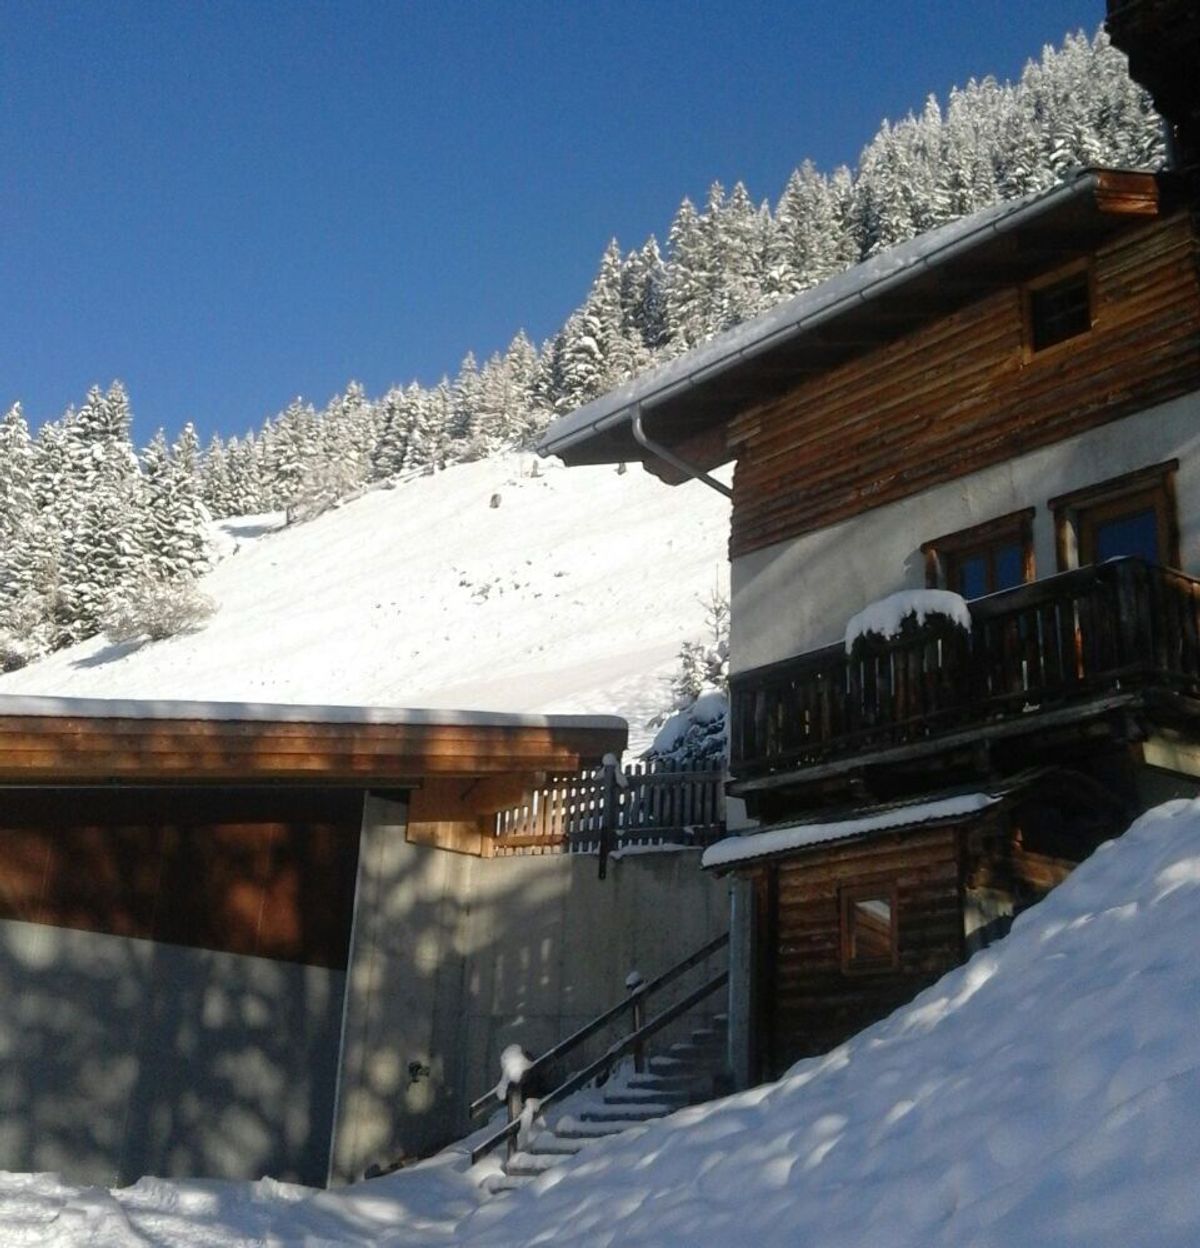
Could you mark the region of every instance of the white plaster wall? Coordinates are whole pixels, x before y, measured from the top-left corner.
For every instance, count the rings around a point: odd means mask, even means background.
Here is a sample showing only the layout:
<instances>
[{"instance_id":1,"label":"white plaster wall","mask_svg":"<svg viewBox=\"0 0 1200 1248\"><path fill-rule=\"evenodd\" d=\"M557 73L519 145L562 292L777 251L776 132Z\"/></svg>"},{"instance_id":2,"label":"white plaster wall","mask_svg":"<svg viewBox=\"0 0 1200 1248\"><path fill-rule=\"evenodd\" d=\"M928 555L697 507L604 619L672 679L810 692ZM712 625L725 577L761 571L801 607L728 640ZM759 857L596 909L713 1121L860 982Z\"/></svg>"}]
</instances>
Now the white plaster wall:
<instances>
[{"instance_id":1,"label":"white plaster wall","mask_svg":"<svg viewBox=\"0 0 1200 1248\"><path fill-rule=\"evenodd\" d=\"M1184 571L1200 576L1200 394L1195 393L883 507L845 522L735 559L731 569L731 671L740 671L811 650L840 639L847 619L870 602L896 591L925 585L921 542L1033 505L1036 573L1040 578L1056 572L1053 517L1046 504L1049 499L1173 457L1181 461L1176 481Z\"/></svg>"},{"instance_id":2,"label":"white plaster wall","mask_svg":"<svg viewBox=\"0 0 1200 1248\"><path fill-rule=\"evenodd\" d=\"M595 856L551 855L486 859L410 844L404 838L404 805L370 797L364 817L359 893L350 965L332 1178L353 1180L369 1165L427 1151L465 1132L467 1106L499 1078L499 1052L515 1041L536 1054L623 997L625 975L635 967L648 979L728 928L727 884L700 873L698 851L630 855L610 861L607 880L599 881ZM724 1009L723 999L714 999L709 1011Z\"/></svg>"},{"instance_id":3,"label":"white plaster wall","mask_svg":"<svg viewBox=\"0 0 1200 1248\"><path fill-rule=\"evenodd\" d=\"M339 971L5 919L0 927L0 1170L61 1172L70 1180L109 1186L131 1183L143 1174L254 1179L264 1174L311 1183L322 1182L327 1165L344 975Z\"/></svg>"}]
</instances>

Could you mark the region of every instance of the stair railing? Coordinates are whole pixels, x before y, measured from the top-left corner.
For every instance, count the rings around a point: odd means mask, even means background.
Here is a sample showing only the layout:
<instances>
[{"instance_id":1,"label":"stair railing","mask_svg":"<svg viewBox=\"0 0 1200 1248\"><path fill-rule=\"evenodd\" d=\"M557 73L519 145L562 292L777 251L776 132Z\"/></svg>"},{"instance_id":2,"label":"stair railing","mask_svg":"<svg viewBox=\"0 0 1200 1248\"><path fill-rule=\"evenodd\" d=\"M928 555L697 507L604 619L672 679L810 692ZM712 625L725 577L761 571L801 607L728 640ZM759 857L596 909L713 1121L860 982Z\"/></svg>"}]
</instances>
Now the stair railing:
<instances>
[{"instance_id":1,"label":"stair railing","mask_svg":"<svg viewBox=\"0 0 1200 1248\"><path fill-rule=\"evenodd\" d=\"M506 1141L509 1157L515 1152L525 1106L522 1087L536 1075L627 1014L632 1017L632 1029L609 1046L606 1051L538 1100L538 1112L542 1112L595 1079L605 1076L621 1058L632 1052L635 1056L635 1068L640 1072L644 1061L645 1041L728 983L728 970L715 974L691 992L644 1022L647 1000L691 969L729 945L729 935L721 934L649 982L644 982L633 972L627 980L628 997L584 1025L530 1063L521 1078L503 1081L470 1105L471 1118L494 1105L501 1094L507 1105L507 1122L472 1149L471 1165Z\"/></svg>"}]
</instances>

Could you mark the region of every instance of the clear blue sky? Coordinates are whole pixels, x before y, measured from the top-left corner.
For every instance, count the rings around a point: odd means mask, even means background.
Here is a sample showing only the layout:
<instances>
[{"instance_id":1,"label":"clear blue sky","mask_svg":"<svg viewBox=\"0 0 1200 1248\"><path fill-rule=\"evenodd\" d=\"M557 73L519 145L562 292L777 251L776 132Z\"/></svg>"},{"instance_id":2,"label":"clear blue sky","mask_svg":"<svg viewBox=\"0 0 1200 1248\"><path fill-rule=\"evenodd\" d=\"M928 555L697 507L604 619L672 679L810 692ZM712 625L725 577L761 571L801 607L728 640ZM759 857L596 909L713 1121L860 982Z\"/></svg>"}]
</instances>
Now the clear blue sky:
<instances>
[{"instance_id":1,"label":"clear blue sky","mask_svg":"<svg viewBox=\"0 0 1200 1248\"><path fill-rule=\"evenodd\" d=\"M95 383L121 378L132 392L138 441L193 418L202 434L243 432L300 394L320 405L355 378L377 395L391 383L453 374L468 348L482 360L522 327L539 342L581 301L611 235L628 248L665 231L683 194L702 201L711 180L746 182L754 198L776 200L791 169L807 156L823 169L854 162L884 116L896 118L973 76L1017 77L1025 61L1072 29L1094 32L1103 17L1103 0L620 0L426 0L375 2L0 0L0 411L19 398L33 424L57 415Z\"/></svg>"}]
</instances>

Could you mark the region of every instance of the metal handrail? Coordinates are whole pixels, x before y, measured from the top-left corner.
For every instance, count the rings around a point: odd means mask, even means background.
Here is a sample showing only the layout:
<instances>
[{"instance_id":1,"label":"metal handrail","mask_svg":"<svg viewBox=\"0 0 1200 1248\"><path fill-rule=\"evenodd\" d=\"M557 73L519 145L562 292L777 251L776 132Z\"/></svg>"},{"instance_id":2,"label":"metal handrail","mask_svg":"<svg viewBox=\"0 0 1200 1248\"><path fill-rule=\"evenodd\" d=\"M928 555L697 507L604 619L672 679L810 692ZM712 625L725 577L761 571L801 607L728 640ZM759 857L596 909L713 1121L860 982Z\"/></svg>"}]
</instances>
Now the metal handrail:
<instances>
[{"instance_id":1,"label":"metal handrail","mask_svg":"<svg viewBox=\"0 0 1200 1248\"><path fill-rule=\"evenodd\" d=\"M679 1001L665 1009L637 1030L615 1042L597 1059L571 1076L538 1102L538 1113L542 1112L608 1071L618 1060L728 982L728 970L717 974ZM518 1115L484 1140L470 1153L472 1165L502 1143L516 1137L521 1128L521 1119Z\"/></svg>"},{"instance_id":2,"label":"metal handrail","mask_svg":"<svg viewBox=\"0 0 1200 1248\"><path fill-rule=\"evenodd\" d=\"M728 945L730 935L723 933L653 979L631 990L626 998L594 1018L538 1057L525 1071L525 1079L531 1078L551 1063L567 1054L608 1025L647 1000L650 996L671 983L692 968ZM497 1085L471 1103L469 1113L472 1119L498 1099Z\"/></svg>"}]
</instances>

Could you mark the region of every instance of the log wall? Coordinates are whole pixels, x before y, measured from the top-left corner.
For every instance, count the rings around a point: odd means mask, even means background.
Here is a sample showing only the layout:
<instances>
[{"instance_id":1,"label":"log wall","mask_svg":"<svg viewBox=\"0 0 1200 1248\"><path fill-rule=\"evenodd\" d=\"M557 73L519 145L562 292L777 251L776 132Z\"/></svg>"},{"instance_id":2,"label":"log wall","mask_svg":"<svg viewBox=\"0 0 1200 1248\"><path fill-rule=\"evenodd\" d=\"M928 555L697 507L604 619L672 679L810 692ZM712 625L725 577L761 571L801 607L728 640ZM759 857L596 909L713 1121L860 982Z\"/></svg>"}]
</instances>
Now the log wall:
<instances>
[{"instance_id":1,"label":"log wall","mask_svg":"<svg viewBox=\"0 0 1200 1248\"><path fill-rule=\"evenodd\" d=\"M1096 426L1200 387L1200 286L1197 281L1197 244L1185 212L1121 235L1093 256L1093 327L1089 332L1038 353L1028 352L1024 319L1025 289L1014 283L885 347L802 383L782 398L740 415L729 427L730 444L737 456L730 554L735 557L826 526L1039 447L1066 439Z\"/></svg>"},{"instance_id":2,"label":"log wall","mask_svg":"<svg viewBox=\"0 0 1200 1248\"><path fill-rule=\"evenodd\" d=\"M904 1003L964 959L957 825L905 833L831 848L766 867L760 879L760 907L765 909L765 955L760 962L761 1035L763 1075L775 1078L802 1057L824 1053ZM845 888L889 887L896 885L898 964L895 969L847 972L842 969L840 896Z\"/></svg>"}]
</instances>

